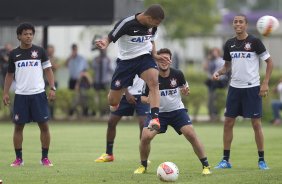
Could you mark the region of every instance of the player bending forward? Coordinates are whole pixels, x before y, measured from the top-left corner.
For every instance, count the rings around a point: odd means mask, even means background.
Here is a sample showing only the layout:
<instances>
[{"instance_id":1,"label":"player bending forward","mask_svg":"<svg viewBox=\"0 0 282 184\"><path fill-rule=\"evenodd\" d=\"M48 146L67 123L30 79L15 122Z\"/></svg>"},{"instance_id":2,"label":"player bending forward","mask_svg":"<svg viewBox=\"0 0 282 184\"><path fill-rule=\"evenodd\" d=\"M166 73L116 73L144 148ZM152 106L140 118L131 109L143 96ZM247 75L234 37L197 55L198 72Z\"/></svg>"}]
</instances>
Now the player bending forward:
<instances>
[{"instance_id":1,"label":"player bending forward","mask_svg":"<svg viewBox=\"0 0 282 184\"><path fill-rule=\"evenodd\" d=\"M206 175L211 174L210 167L206 156L204 151L204 147L197 136L193 128L192 123L181 99L181 93L187 96L190 91L187 83L182 72L176 69L170 68L170 64L159 62L159 78L160 100L159 118L160 122L160 128L158 131L154 130L152 131L147 128L151 119L151 115L149 115L143 129L140 145L139 147L140 151L141 162L141 166L134 171L135 174L142 174L146 172L147 168L147 161L149 156L150 150L150 143L153 138L159 133L165 133L168 125L172 126L179 135L183 134L188 141L192 144L194 151L200 160L202 164L203 168L202 174ZM158 54L171 58L172 55L169 49L164 48L160 50L159 49ZM141 98L143 103L149 103L150 100L148 96L149 91L147 87L145 91Z\"/></svg>"}]
</instances>

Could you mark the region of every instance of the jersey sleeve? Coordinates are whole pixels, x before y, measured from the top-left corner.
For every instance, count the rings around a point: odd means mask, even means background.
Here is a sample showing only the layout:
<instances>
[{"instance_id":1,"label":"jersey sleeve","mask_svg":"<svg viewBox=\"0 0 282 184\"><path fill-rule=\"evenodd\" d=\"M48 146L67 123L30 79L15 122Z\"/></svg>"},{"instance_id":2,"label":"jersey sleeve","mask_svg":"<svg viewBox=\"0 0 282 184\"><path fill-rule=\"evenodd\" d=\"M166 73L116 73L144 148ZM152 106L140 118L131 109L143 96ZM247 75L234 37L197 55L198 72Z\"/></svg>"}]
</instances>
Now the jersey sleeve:
<instances>
[{"instance_id":1,"label":"jersey sleeve","mask_svg":"<svg viewBox=\"0 0 282 184\"><path fill-rule=\"evenodd\" d=\"M223 59L226 61L231 61L232 60L229 49L231 45L230 46L230 41L227 41L224 46L224 50Z\"/></svg>"},{"instance_id":2,"label":"jersey sleeve","mask_svg":"<svg viewBox=\"0 0 282 184\"><path fill-rule=\"evenodd\" d=\"M267 51L264 45L261 40L257 38L255 42L255 51L259 56L262 60L265 60L269 58L270 56L269 52Z\"/></svg>"},{"instance_id":3,"label":"jersey sleeve","mask_svg":"<svg viewBox=\"0 0 282 184\"><path fill-rule=\"evenodd\" d=\"M15 73L15 64L14 60L15 56L13 51L12 51L9 56L8 65L8 72L11 73Z\"/></svg>"},{"instance_id":4,"label":"jersey sleeve","mask_svg":"<svg viewBox=\"0 0 282 184\"><path fill-rule=\"evenodd\" d=\"M115 43L122 35L124 35L127 29L127 25L126 22L127 22L125 19L120 21L114 26L114 28L108 35L109 39Z\"/></svg>"},{"instance_id":5,"label":"jersey sleeve","mask_svg":"<svg viewBox=\"0 0 282 184\"><path fill-rule=\"evenodd\" d=\"M155 41L157 39L158 35L157 27L154 27L153 30L152 34L151 41Z\"/></svg>"},{"instance_id":6,"label":"jersey sleeve","mask_svg":"<svg viewBox=\"0 0 282 184\"><path fill-rule=\"evenodd\" d=\"M182 71L179 70L178 73L179 86L184 86L186 83L185 77Z\"/></svg>"},{"instance_id":7,"label":"jersey sleeve","mask_svg":"<svg viewBox=\"0 0 282 184\"><path fill-rule=\"evenodd\" d=\"M49 67L52 67L51 61L49 59L45 50L42 48L41 51L42 51L42 55L41 60L42 68L45 69Z\"/></svg>"}]
</instances>

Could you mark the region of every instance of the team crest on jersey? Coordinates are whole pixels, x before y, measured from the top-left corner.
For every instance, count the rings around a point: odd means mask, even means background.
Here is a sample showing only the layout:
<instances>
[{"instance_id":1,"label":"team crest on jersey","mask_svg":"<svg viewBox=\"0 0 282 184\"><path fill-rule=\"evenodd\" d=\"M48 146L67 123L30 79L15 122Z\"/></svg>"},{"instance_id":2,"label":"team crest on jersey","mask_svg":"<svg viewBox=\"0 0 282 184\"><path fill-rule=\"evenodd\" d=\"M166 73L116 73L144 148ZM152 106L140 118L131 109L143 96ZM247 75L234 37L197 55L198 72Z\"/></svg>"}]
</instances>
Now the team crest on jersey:
<instances>
[{"instance_id":1,"label":"team crest on jersey","mask_svg":"<svg viewBox=\"0 0 282 184\"><path fill-rule=\"evenodd\" d=\"M120 80L116 80L115 82L115 86L118 87L122 86L121 85L121 84Z\"/></svg>"},{"instance_id":2,"label":"team crest on jersey","mask_svg":"<svg viewBox=\"0 0 282 184\"><path fill-rule=\"evenodd\" d=\"M149 29L148 29L147 33L150 34L152 34L152 30L154 29L151 28Z\"/></svg>"},{"instance_id":3,"label":"team crest on jersey","mask_svg":"<svg viewBox=\"0 0 282 184\"><path fill-rule=\"evenodd\" d=\"M170 80L170 86L172 87L176 87L177 85L177 80L173 78L171 79Z\"/></svg>"},{"instance_id":4,"label":"team crest on jersey","mask_svg":"<svg viewBox=\"0 0 282 184\"><path fill-rule=\"evenodd\" d=\"M31 52L31 57L33 58L37 58L38 56L38 51L34 51L36 50L32 51Z\"/></svg>"},{"instance_id":5,"label":"team crest on jersey","mask_svg":"<svg viewBox=\"0 0 282 184\"><path fill-rule=\"evenodd\" d=\"M245 43L245 45L244 49L247 50L251 50L251 44L252 43L249 42Z\"/></svg>"},{"instance_id":6,"label":"team crest on jersey","mask_svg":"<svg viewBox=\"0 0 282 184\"><path fill-rule=\"evenodd\" d=\"M17 121L19 120L19 115L17 114L16 113L14 118L16 122Z\"/></svg>"}]
</instances>

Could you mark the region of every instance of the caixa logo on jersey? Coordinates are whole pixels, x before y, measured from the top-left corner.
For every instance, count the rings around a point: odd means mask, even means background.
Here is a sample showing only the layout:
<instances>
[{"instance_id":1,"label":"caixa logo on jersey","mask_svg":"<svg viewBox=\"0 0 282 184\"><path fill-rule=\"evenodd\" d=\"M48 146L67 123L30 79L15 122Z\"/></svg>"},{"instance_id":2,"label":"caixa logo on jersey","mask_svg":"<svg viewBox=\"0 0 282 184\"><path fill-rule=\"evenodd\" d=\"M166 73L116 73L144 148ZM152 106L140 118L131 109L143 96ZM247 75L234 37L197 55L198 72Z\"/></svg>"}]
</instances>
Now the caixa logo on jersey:
<instances>
[{"instance_id":1,"label":"caixa logo on jersey","mask_svg":"<svg viewBox=\"0 0 282 184\"><path fill-rule=\"evenodd\" d=\"M243 52L236 52L234 53L235 52L231 53L231 57L232 59L241 58L251 58L251 53Z\"/></svg>"},{"instance_id":2,"label":"caixa logo on jersey","mask_svg":"<svg viewBox=\"0 0 282 184\"><path fill-rule=\"evenodd\" d=\"M177 89L175 88L176 89L162 90L161 90L160 94L161 96L165 96L177 94Z\"/></svg>"},{"instance_id":3,"label":"caixa logo on jersey","mask_svg":"<svg viewBox=\"0 0 282 184\"><path fill-rule=\"evenodd\" d=\"M135 37L131 39L132 42L136 42L140 43L147 42L145 41L151 40L152 36L153 35L148 35L144 36L141 36Z\"/></svg>"},{"instance_id":4,"label":"caixa logo on jersey","mask_svg":"<svg viewBox=\"0 0 282 184\"><path fill-rule=\"evenodd\" d=\"M24 60L26 61L21 61L17 63L17 66L20 67L35 67L39 65L39 62L37 61L28 61Z\"/></svg>"}]
</instances>

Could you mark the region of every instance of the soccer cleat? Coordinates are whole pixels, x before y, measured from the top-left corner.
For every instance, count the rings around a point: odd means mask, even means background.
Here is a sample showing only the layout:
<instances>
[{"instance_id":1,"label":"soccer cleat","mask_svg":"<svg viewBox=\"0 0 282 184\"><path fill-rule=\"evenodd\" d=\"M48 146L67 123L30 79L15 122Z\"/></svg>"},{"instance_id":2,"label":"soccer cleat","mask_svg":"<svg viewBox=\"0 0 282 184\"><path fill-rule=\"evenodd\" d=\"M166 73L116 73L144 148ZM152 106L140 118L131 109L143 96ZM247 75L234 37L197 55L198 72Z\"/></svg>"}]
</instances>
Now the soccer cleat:
<instances>
[{"instance_id":1,"label":"soccer cleat","mask_svg":"<svg viewBox=\"0 0 282 184\"><path fill-rule=\"evenodd\" d=\"M208 175L212 173L210 170L210 166L204 166L203 168L202 175Z\"/></svg>"},{"instance_id":2,"label":"soccer cleat","mask_svg":"<svg viewBox=\"0 0 282 184\"><path fill-rule=\"evenodd\" d=\"M138 167L134 172L134 174L144 174L145 173L147 169L142 165Z\"/></svg>"},{"instance_id":3,"label":"soccer cleat","mask_svg":"<svg viewBox=\"0 0 282 184\"><path fill-rule=\"evenodd\" d=\"M53 165L50 160L46 157L47 158L43 158L40 162L43 166L50 167L54 166Z\"/></svg>"},{"instance_id":4,"label":"soccer cleat","mask_svg":"<svg viewBox=\"0 0 282 184\"><path fill-rule=\"evenodd\" d=\"M151 120L150 121L150 122L148 126L148 129L152 130L150 131L154 130L158 131L160 129L160 125L159 118L155 118Z\"/></svg>"},{"instance_id":5,"label":"soccer cleat","mask_svg":"<svg viewBox=\"0 0 282 184\"><path fill-rule=\"evenodd\" d=\"M228 162L226 160L222 160L222 161L218 163L218 165L214 168L217 169L225 169L232 168L232 165Z\"/></svg>"},{"instance_id":6,"label":"soccer cleat","mask_svg":"<svg viewBox=\"0 0 282 184\"><path fill-rule=\"evenodd\" d=\"M98 158L94 161L98 163L107 162L113 162L114 161L114 157L115 156L111 155L105 153L103 154Z\"/></svg>"},{"instance_id":7,"label":"soccer cleat","mask_svg":"<svg viewBox=\"0 0 282 184\"><path fill-rule=\"evenodd\" d=\"M119 104L115 106L110 106L110 111L113 112L117 111L118 107L119 109Z\"/></svg>"},{"instance_id":8,"label":"soccer cleat","mask_svg":"<svg viewBox=\"0 0 282 184\"><path fill-rule=\"evenodd\" d=\"M259 169L262 170L266 170L270 169L265 162L266 161L259 161L258 164Z\"/></svg>"},{"instance_id":9,"label":"soccer cleat","mask_svg":"<svg viewBox=\"0 0 282 184\"><path fill-rule=\"evenodd\" d=\"M9 166L14 167L19 167L24 165L24 161L20 158L16 158L14 162Z\"/></svg>"}]
</instances>

